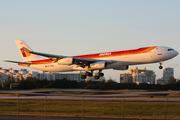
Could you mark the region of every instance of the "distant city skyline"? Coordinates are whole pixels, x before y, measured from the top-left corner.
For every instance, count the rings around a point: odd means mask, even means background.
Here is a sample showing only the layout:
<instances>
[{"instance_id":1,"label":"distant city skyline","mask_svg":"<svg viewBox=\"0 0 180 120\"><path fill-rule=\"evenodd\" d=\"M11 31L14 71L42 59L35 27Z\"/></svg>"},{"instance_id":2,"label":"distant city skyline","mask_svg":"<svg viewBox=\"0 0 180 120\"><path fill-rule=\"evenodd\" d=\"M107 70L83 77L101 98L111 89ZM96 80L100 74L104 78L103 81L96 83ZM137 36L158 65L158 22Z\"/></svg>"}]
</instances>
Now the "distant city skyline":
<instances>
[{"instance_id":1,"label":"distant city skyline","mask_svg":"<svg viewBox=\"0 0 180 120\"><path fill-rule=\"evenodd\" d=\"M30 71L26 69L20 69L16 70L18 69L8 68L3 68L5 69L0 68L0 86L4 84L6 81L11 80L13 82L20 82L22 80L27 80L29 77L34 79L35 78L40 80L44 80L44 79L52 81L50 80L53 80L54 81L58 79L62 79L61 80L65 78L65 79L69 80L73 80L78 82L85 81L102 81L106 79L104 77L100 77L98 80L93 77L88 76L86 79L82 79L81 76L81 75L85 73L83 72L78 72L74 73L62 72L61 73L57 72L52 72L40 71L36 72L38 71Z\"/></svg>"},{"instance_id":2,"label":"distant city skyline","mask_svg":"<svg viewBox=\"0 0 180 120\"><path fill-rule=\"evenodd\" d=\"M119 83L123 83L123 79L121 78L122 76L126 78L126 80L125 80L127 83L132 83L139 82L141 83L143 79L146 79L145 83L151 83L149 84L155 83L156 85L156 80L165 80L167 84L170 76L174 77L174 68L166 67L168 68L163 68L163 76L160 78L156 78L156 73L152 70L148 70L144 67L139 67L141 68L136 67L132 67L128 69L128 72L120 73L119 75L119 79L115 81ZM19 68L20 69L14 69L10 67L11 68L4 68L0 67L0 74L3 73L5 73L1 71L7 70L11 73L18 73L22 75L25 75L25 78L29 77L29 74L33 75L34 73L36 77L37 72L38 73L45 74L57 74L61 75L66 74L77 74L81 75L85 73L83 72L78 71L74 72L51 72L39 70L31 70ZM112 79L111 75L110 78L100 77L102 78L98 79L95 80L94 77L88 77L87 80L91 80L96 81L107 80ZM153 80L155 82L149 82L148 79L144 78L141 78L141 74L143 77L145 73L146 74L150 76L147 76L145 74L146 77L153 77ZM128 82L127 81L129 80L125 77L132 77L132 79ZM85 79L78 78L81 80L86 81ZM73 80L72 75L70 80ZM62 75L60 78L63 79ZM55 77L52 79L55 80ZM179 80L179 78L174 78L177 79ZM46 78L43 78L40 80L44 79ZM48 80L50 80L49 77ZM137 81L135 80L136 78L137 80ZM139 77L138 75L139 73ZM24 71L26 72L23 72ZM144 73L141 73L142 72Z\"/></svg>"},{"instance_id":3,"label":"distant city skyline","mask_svg":"<svg viewBox=\"0 0 180 120\"><path fill-rule=\"evenodd\" d=\"M176 0L169 1L167 0L152 1L136 0L120 1L116 0L112 1L106 0L85 0L87 1L79 0L74 1L72 0L67 1L63 0L59 1L58 0L50 1L51 0L26 1L20 0L12 1L0 0L0 12L1 10L0 19L1 17L0 28L0 67L7 68L11 67L15 69L23 68L16 64L6 63L2 60L13 60L22 61L21 57L15 44L14 40L21 39L23 40L36 51L60 55L66 55L70 56L86 54L133 49L150 46L166 46L171 47L180 52L180 38L179 34L180 28L180 16L178 15L180 11L180 6L179 8L180 1ZM179 68L180 54L176 57L163 63L163 67L174 67L174 77L179 79L180 73L180 66ZM160 71L158 62L153 64L138 65L137 67L147 67L145 68L156 72L156 78L161 78L163 75L163 70ZM104 70L106 80L107 79L112 78L119 82L119 74L128 71ZM37 70L27 68L30 70L36 71Z\"/></svg>"}]
</instances>

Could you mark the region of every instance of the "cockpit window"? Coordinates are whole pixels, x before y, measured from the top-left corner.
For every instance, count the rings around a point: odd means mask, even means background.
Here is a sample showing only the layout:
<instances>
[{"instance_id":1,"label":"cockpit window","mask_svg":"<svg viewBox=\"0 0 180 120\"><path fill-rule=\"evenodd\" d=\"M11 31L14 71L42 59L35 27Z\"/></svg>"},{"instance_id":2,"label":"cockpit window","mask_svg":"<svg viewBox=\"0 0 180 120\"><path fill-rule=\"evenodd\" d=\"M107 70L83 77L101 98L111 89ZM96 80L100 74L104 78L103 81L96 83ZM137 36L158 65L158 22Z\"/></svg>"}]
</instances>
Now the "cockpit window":
<instances>
[{"instance_id":1,"label":"cockpit window","mask_svg":"<svg viewBox=\"0 0 180 120\"><path fill-rule=\"evenodd\" d=\"M174 49L168 49L168 51L174 51Z\"/></svg>"}]
</instances>

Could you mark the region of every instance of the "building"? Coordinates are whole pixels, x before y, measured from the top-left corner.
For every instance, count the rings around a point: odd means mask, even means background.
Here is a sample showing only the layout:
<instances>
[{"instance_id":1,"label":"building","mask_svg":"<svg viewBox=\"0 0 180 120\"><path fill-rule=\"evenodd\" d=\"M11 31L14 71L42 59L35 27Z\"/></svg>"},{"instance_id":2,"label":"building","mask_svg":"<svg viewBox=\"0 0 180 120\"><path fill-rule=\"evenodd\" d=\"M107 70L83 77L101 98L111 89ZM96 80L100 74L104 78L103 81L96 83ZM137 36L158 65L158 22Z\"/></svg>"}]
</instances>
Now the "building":
<instances>
[{"instance_id":1,"label":"building","mask_svg":"<svg viewBox=\"0 0 180 120\"><path fill-rule=\"evenodd\" d=\"M169 68L164 68L163 71L163 80L164 80L168 81L170 77L174 77L174 68L173 68L167 67ZM167 81L167 83L168 83L168 82Z\"/></svg>"},{"instance_id":2,"label":"building","mask_svg":"<svg viewBox=\"0 0 180 120\"><path fill-rule=\"evenodd\" d=\"M27 80L29 77L34 78L41 80L47 79L48 80L64 79L65 77L68 80L74 80L78 82L85 81L84 79L81 79L81 75L85 73L84 72L80 72L76 73L73 72L69 73L57 73L41 71L39 72L33 71L29 71L26 69L13 70L12 68L4 69L0 68L0 84L3 85L3 83L9 80L13 81L14 82L18 82L22 80ZM101 81L106 79L103 77L99 77L101 78L97 80L95 79L93 78L95 77L88 77L87 76L86 81Z\"/></svg>"},{"instance_id":3,"label":"building","mask_svg":"<svg viewBox=\"0 0 180 120\"><path fill-rule=\"evenodd\" d=\"M158 79L157 80L157 84L162 84L160 85L168 84L169 83L169 79L170 77L174 77L174 68L166 67L168 68L164 68L163 71L163 77ZM178 80L175 81L178 82Z\"/></svg>"},{"instance_id":4,"label":"building","mask_svg":"<svg viewBox=\"0 0 180 120\"><path fill-rule=\"evenodd\" d=\"M55 73L55 79L62 79L66 78L68 80L74 80L78 82L85 81L102 81L106 79L104 77L100 77L100 79L96 80L98 79L94 79L93 75L92 77L89 76L85 79L81 79L81 75L84 75L84 72L80 72L76 73L75 72L73 73Z\"/></svg>"},{"instance_id":5,"label":"building","mask_svg":"<svg viewBox=\"0 0 180 120\"><path fill-rule=\"evenodd\" d=\"M133 79L132 74L125 73L121 73L120 76L120 83L133 83Z\"/></svg>"},{"instance_id":6,"label":"building","mask_svg":"<svg viewBox=\"0 0 180 120\"><path fill-rule=\"evenodd\" d=\"M68 80L74 80L78 82L84 81L84 79L81 79L81 74L83 73L55 73L55 79L62 79L66 78Z\"/></svg>"},{"instance_id":7,"label":"building","mask_svg":"<svg viewBox=\"0 0 180 120\"><path fill-rule=\"evenodd\" d=\"M130 71L126 73L121 73L120 76L120 83L142 83L155 84L156 76L154 72L155 71L149 70L145 70L147 69L143 67L139 69L137 68L139 67L130 67L132 68L128 70Z\"/></svg>"}]
</instances>

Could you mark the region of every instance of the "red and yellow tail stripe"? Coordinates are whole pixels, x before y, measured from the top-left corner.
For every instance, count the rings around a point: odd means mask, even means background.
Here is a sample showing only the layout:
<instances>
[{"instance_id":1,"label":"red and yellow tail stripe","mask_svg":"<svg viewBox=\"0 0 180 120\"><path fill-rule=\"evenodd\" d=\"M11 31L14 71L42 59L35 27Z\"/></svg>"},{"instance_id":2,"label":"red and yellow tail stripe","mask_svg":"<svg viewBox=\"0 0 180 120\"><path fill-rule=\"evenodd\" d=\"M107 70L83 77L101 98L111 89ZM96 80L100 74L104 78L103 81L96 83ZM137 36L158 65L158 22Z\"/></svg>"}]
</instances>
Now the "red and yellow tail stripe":
<instances>
[{"instance_id":1,"label":"red and yellow tail stripe","mask_svg":"<svg viewBox=\"0 0 180 120\"><path fill-rule=\"evenodd\" d=\"M23 56L23 57L27 57L31 56L31 53L25 51L24 48L21 48L20 50Z\"/></svg>"}]
</instances>

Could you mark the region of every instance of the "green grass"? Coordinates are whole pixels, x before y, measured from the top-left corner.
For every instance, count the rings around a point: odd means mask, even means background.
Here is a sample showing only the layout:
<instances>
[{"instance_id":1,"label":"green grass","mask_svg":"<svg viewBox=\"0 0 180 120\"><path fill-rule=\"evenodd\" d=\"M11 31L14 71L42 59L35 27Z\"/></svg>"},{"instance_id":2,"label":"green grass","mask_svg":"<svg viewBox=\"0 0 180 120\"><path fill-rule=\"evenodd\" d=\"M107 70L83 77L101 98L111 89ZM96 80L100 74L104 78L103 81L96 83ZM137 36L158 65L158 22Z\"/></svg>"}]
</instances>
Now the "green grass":
<instances>
[{"instance_id":1,"label":"green grass","mask_svg":"<svg viewBox=\"0 0 180 120\"><path fill-rule=\"evenodd\" d=\"M164 119L165 111L165 102L125 102L124 107L124 117L127 118L143 118L141 119L150 118L159 118ZM113 102L93 101L84 101L84 116L87 117L98 117L117 118L121 118L123 114L122 109L123 102ZM47 116L57 116L76 117L81 117L82 115L82 101L62 101L52 100L48 100L46 101L47 105ZM19 115L27 115L44 116L45 114L45 100L19 100ZM0 100L0 115L17 115L17 100ZM180 119L180 103L178 102L168 102L167 105L167 119Z\"/></svg>"}]
</instances>

